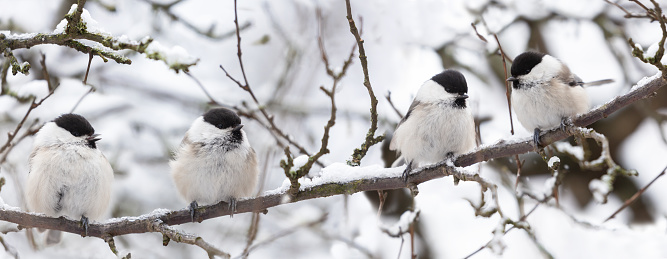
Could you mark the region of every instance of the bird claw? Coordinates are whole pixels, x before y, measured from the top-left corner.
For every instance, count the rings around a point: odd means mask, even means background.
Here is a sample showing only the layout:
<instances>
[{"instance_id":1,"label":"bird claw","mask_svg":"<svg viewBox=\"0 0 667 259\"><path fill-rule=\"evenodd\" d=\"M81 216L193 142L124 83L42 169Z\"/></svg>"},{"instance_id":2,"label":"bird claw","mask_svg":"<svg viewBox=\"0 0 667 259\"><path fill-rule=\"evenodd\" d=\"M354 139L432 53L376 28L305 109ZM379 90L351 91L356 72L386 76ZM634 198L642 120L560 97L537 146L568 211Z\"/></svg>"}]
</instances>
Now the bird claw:
<instances>
[{"instance_id":1,"label":"bird claw","mask_svg":"<svg viewBox=\"0 0 667 259\"><path fill-rule=\"evenodd\" d=\"M83 215L81 217L81 223L84 230L84 234L83 232L82 237L84 237L88 236L89 220L88 218Z\"/></svg>"},{"instance_id":2,"label":"bird claw","mask_svg":"<svg viewBox=\"0 0 667 259\"><path fill-rule=\"evenodd\" d=\"M540 130L539 128L535 128L534 131L533 140L534 144L538 150L543 148L541 141L539 140L540 136Z\"/></svg>"},{"instance_id":3,"label":"bird claw","mask_svg":"<svg viewBox=\"0 0 667 259\"><path fill-rule=\"evenodd\" d=\"M408 181L409 174L411 173L412 169L412 162L408 162L406 167L404 171L403 172L402 177L403 181L407 183Z\"/></svg>"},{"instance_id":4,"label":"bird claw","mask_svg":"<svg viewBox=\"0 0 667 259\"><path fill-rule=\"evenodd\" d=\"M195 201L193 201L189 206L190 214L191 218L191 222L195 222L196 217L198 216L197 213L198 203Z\"/></svg>"},{"instance_id":5,"label":"bird claw","mask_svg":"<svg viewBox=\"0 0 667 259\"><path fill-rule=\"evenodd\" d=\"M236 210L237 201L236 198L230 198L229 202L228 203L228 208L231 212L230 217L233 217L234 213Z\"/></svg>"},{"instance_id":6,"label":"bird claw","mask_svg":"<svg viewBox=\"0 0 667 259\"><path fill-rule=\"evenodd\" d=\"M571 118L567 117L561 120L560 129L565 132L567 132L570 127L574 126Z\"/></svg>"}]
</instances>

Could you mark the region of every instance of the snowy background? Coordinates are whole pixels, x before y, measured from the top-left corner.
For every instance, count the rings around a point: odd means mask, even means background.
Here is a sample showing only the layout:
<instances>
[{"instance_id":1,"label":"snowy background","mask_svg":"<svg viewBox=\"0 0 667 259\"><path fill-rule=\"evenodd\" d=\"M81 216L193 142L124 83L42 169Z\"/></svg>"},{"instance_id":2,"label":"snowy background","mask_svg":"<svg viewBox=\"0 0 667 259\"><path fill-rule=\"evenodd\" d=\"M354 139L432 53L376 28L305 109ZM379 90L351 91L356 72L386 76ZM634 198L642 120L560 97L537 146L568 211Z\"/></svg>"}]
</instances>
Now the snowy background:
<instances>
[{"instance_id":1,"label":"snowy background","mask_svg":"<svg viewBox=\"0 0 667 259\"><path fill-rule=\"evenodd\" d=\"M363 31L371 81L379 101L379 133L391 133L400 119L384 97L389 91L398 111L406 112L421 83L445 68L458 68L467 78L471 108L477 117L489 119L480 125L481 144L492 144L501 139L517 138L511 135L500 59L493 54L498 48L489 32L497 32L504 50L511 58L528 49L544 51L562 60L585 81L612 78L616 83L587 89L594 107L630 89L641 77L653 75L657 70L632 58L625 38L631 37L645 49L660 39L659 24L637 19L628 21L617 8L600 0L580 1L501 0L396 1L351 1L356 23ZM82 83L89 56L61 46L44 45L13 52L19 60L32 63L31 75L8 75L6 85L20 96L45 96L48 92L39 63L40 53L44 53L50 74L61 84L54 94L30 115L28 122L38 119L43 123L72 110L88 118L102 138L99 145L116 172L112 204L106 218L146 214L158 208L176 210L188 205L179 197L169 175L168 160L193 120L207 110L209 99L190 76L170 70L163 62L146 59L143 55L127 51L121 52L133 60L130 66L94 58L88 81L96 90L77 103L90 88ZM522 230L513 230L501 239L505 247L502 255L486 248L472 258L542 258L539 245L556 258L667 258L667 179L660 179L643 195L641 208L627 209L610 222L601 223L629 197L655 177L666 164L667 146L661 135L667 132L650 114L665 114L666 96L663 88L653 100L626 109L592 126L610 138L614 159L625 168L638 170L640 176L626 180L616 188L630 192L612 194L606 205L589 198L588 182L602 173L579 171L573 167L560 192L560 207L542 205L527 219L538 240L534 241ZM313 153L319 148L322 132L329 115L329 99L318 87L332 87L317 46L318 28L317 9L322 9L321 33L332 67L340 67L355 43L345 20L345 1L266 1L239 0L239 24L251 23L241 34L244 63L249 83L268 112L275 115L278 126ZM189 70L219 104L256 109L251 97L225 76L218 66L223 65L236 79L241 77L236 54L233 1L193 0L179 2L166 12L152 8L151 1L97 0L84 5L99 28L115 36L125 35L135 41L150 35L166 47L180 46L200 62ZM394 223L399 218L388 213L378 223L377 210L361 192L347 197L341 195L270 208L268 215L261 215L256 243L267 242L250 252L250 258L363 258L409 258L410 248L408 235L399 256L401 240L382 233L378 225ZM497 214L489 218L476 217L468 200L479 203L479 185L471 181L454 186L450 177L422 183L415 202L420 211L417 254L422 258L464 258L491 240L499 219ZM359 61L355 58L337 93L338 119L330 134L330 153L320 160L326 165L347 160L363 140L369 125L369 102ZM0 0L0 30L15 32L52 32L71 6L71 1L20 1ZM33 249L23 230L1 236L23 258L114 258L103 240L66 234L60 245ZM175 227L200 236L222 250L238 257L244 248L251 214L239 214ZM131 252L133 258L206 258L206 253L198 247L174 242L163 248L161 234L148 233L116 237L116 243L122 254ZM258 187L259 193L281 187L285 177L278 163L284 156L270 132L254 121L242 117L245 130L258 155L265 180ZM0 175L8 181L0 195L10 206L25 207L22 193L33 138L28 138L15 147L1 168ZM499 185L500 205L506 215L517 221L519 206L512 190L514 179L511 159L501 159L469 167ZM7 95L0 97L0 132L11 132L30 105ZM543 193L548 173L544 162L533 154L520 156L527 161L524 187ZM381 145L375 145L362 161L362 166L383 166ZM526 137L531 134L514 121L516 136ZM475 35L471 23L490 41L486 44ZM187 25L204 32L210 30L217 38L203 36ZM0 248L0 257L11 259L11 255ZM639 12L634 4L623 2L628 9ZM292 233L279 239L273 237L288 230ZM315 166L309 175L317 176L321 168ZM310 224L327 214L322 224ZM526 210L536 204L528 198ZM6 141L6 134L1 133L0 144Z\"/></svg>"}]
</instances>

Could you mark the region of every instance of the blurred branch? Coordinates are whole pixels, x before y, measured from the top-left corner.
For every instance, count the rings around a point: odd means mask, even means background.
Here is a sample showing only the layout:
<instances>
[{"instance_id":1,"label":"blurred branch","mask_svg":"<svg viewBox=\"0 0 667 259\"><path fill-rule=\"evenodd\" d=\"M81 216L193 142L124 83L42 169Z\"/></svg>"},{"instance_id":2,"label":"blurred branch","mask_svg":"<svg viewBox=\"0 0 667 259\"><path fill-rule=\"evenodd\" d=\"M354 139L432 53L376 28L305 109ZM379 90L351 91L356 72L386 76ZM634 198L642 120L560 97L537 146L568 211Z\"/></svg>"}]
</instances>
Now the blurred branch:
<instances>
[{"instance_id":1,"label":"blurred branch","mask_svg":"<svg viewBox=\"0 0 667 259\"><path fill-rule=\"evenodd\" d=\"M378 101L374 94L369 77L367 58L363 44L364 42L360 35L352 16L350 1L346 0L347 18L351 32L355 38L358 45L359 53L359 58L362 68L364 76L364 80L363 85L367 88L371 103L370 113L371 117L371 125L366 136L364 143L362 143L361 147L354 150L351 160L348 160L348 164L354 166L358 166L370 147L380 142L384 139L384 134L375 138L375 132L377 128L378 117L377 112L377 105Z\"/></svg>"},{"instance_id":2,"label":"blurred branch","mask_svg":"<svg viewBox=\"0 0 667 259\"><path fill-rule=\"evenodd\" d=\"M267 121L272 131L277 134L283 139L298 149L301 153L306 155L311 156L304 147L294 141L290 136L286 134L280 129L275 124L273 115L269 115L264 106L260 104L248 82L243 63L241 46L240 27L238 21L238 17L237 2L238 1L234 0L234 12L235 16L234 22L236 27L237 45L237 55L243 79L243 83L232 76L228 72L221 64L220 67L228 78L238 85L242 89L249 93L251 97L264 117Z\"/></svg>"},{"instance_id":3,"label":"blurred branch","mask_svg":"<svg viewBox=\"0 0 667 259\"><path fill-rule=\"evenodd\" d=\"M397 109L393 103L393 102L391 98L391 93L389 90L385 96L386 99L394 111L399 117L399 118L403 118L404 115Z\"/></svg>"},{"instance_id":4,"label":"blurred branch","mask_svg":"<svg viewBox=\"0 0 667 259\"><path fill-rule=\"evenodd\" d=\"M189 29L199 34L212 39L217 40L221 40L235 36L235 32L233 31L221 34L215 34L214 32L216 24L211 24L208 30L204 30L198 27L175 14L171 9L174 6L184 1L182 0L177 0L170 3L159 3L154 1L144 0L143 1L151 5L152 9L156 11L160 11L167 15L171 20L179 22ZM252 25L250 22L246 22L240 26L240 30L244 30L248 28Z\"/></svg>"},{"instance_id":5,"label":"blurred branch","mask_svg":"<svg viewBox=\"0 0 667 259\"><path fill-rule=\"evenodd\" d=\"M113 254L122 259L130 259L131 257L131 253L129 253L126 255L122 257L120 257L116 246L115 243L115 241L112 236L111 238L110 236L108 237L103 238L104 240L108 245Z\"/></svg>"},{"instance_id":6,"label":"blurred branch","mask_svg":"<svg viewBox=\"0 0 667 259\"><path fill-rule=\"evenodd\" d=\"M45 80L46 80L49 92L45 97L38 101L36 101L37 97L32 97L32 101L28 109L25 114L21 120L17 125L13 132L7 133L8 137L5 143L0 149L0 153L2 156L0 159L0 164L5 162L8 154L19 141L28 136L36 133L41 127L33 128L37 123L37 119L28 129L16 142L12 143L16 136L23 126L32 111L33 110L38 107L47 99L53 94L57 87L58 86L52 86L51 80L46 67L45 59L46 59L44 54L40 54L42 58L40 62L42 66Z\"/></svg>"},{"instance_id":7,"label":"blurred branch","mask_svg":"<svg viewBox=\"0 0 667 259\"><path fill-rule=\"evenodd\" d=\"M660 70L663 78L667 79L667 66L661 63L662 58L665 53L665 42L667 38L667 20L659 4L655 0L651 0L651 2L655 7L650 9L637 0L629 0L635 3L645 11L645 15L635 15L631 14L625 9L619 5L608 1L606 2L616 6L626 13L626 18L647 18L651 20L651 22L658 21L663 35L658 43L658 49L654 55L655 56L649 57L645 56L643 49L630 38L628 41L632 50L632 54L637 58L643 62L654 66Z\"/></svg>"},{"instance_id":8,"label":"blurred branch","mask_svg":"<svg viewBox=\"0 0 667 259\"><path fill-rule=\"evenodd\" d=\"M175 229L170 227L161 221L162 220L157 219L152 221L147 227L153 232L159 232L163 234L163 245L167 247L169 240L173 240L180 243L184 243L198 246L206 251L210 259L217 255L223 258L230 258L229 254L216 248L204 240L200 237L192 234L184 233Z\"/></svg>"},{"instance_id":9,"label":"blurred branch","mask_svg":"<svg viewBox=\"0 0 667 259\"><path fill-rule=\"evenodd\" d=\"M377 172L383 177L349 179L327 182L306 187L302 186L297 194L292 197L288 194L288 190L278 190L263 196L238 201L236 213L254 212L261 211L283 204L343 194L351 194L363 191L372 191L404 188L447 176L452 176L457 180L478 182L485 188L491 188L492 194L496 192L495 185L482 178L477 173L472 174L450 165L445 160L437 164L419 169L410 175L408 184L402 179L400 168L390 168L383 172ZM157 219L167 225L177 225L191 222L189 209L159 212L135 217L128 217L110 220L104 223L93 223L89 225L88 232L89 236L104 238L136 233L154 232L153 222ZM637 101L649 97L667 83L658 74L652 78L643 80L645 84L636 86L630 91L592 110L573 119L573 124L580 127L589 125L608 116L616 111ZM0 220L6 221L18 224L22 227L53 229L78 234L83 231L80 221L62 217L58 218L48 217L41 214L24 212L19 209L6 206L0 208ZM535 150L531 136L523 139L497 143L480 148L456 158L454 165L460 167L464 167L495 158L511 156L528 152ZM199 207L197 213L204 220L232 214L230 208L226 202L221 202L213 205ZM568 137L574 130L557 128L545 132L540 136L541 142L547 145Z\"/></svg>"},{"instance_id":10,"label":"blurred branch","mask_svg":"<svg viewBox=\"0 0 667 259\"><path fill-rule=\"evenodd\" d=\"M335 101L335 95L337 87L342 79L345 75L349 67L352 62L356 46L353 46L348 57L344 62L340 72L334 72L330 65L328 57L322 37L321 26L321 12L318 8L317 12L318 22L318 44L320 51L322 60L325 65L326 72L333 81L331 90L327 90L323 85L319 88L331 99L331 108L330 117L324 128L324 132L322 136L320 150L312 156L309 156L307 162L294 172L286 170L286 175L289 179L291 183L290 194L295 194L299 189L298 179L308 174L314 162L319 160L320 157L330 152L328 148L330 130L335 124L337 108Z\"/></svg>"},{"instance_id":11,"label":"blurred branch","mask_svg":"<svg viewBox=\"0 0 667 259\"><path fill-rule=\"evenodd\" d=\"M664 176L667 170L666 166L661 172L661 173L657 175L654 179L636 193L629 199L625 201L623 205L605 220L604 222L606 222L613 218L624 209L628 207L634 203L647 189L649 187L657 180L661 177Z\"/></svg>"},{"instance_id":12,"label":"blurred branch","mask_svg":"<svg viewBox=\"0 0 667 259\"><path fill-rule=\"evenodd\" d=\"M327 218L329 214L323 214L321 217L315 220L303 223L289 228L268 238L263 241L258 243L247 249L240 255L234 258L244 258L248 256L251 251L256 249L262 246L272 242L278 239L292 234L298 230L305 227L311 227L323 223Z\"/></svg>"}]
</instances>

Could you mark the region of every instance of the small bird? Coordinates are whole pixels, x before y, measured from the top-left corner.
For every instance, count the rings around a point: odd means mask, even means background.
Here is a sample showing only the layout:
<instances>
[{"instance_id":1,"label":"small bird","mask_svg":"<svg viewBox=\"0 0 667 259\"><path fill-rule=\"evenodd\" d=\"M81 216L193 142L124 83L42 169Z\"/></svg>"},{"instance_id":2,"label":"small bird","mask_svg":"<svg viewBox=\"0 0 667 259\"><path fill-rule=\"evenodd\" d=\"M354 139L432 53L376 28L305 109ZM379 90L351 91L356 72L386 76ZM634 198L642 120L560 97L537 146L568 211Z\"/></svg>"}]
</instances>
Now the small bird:
<instances>
[{"instance_id":1,"label":"small bird","mask_svg":"<svg viewBox=\"0 0 667 259\"><path fill-rule=\"evenodd\" d=\"M171 172L174 182L180 193L190 204L190 213L192 221L195 222L198 203L207 204L213 204L227 200L233 213L236 208L236 198L251 196L256 185L258 173L258 163L255 151L250 145L246 135L242 128L241 120L235 112L225 108L214 108L197 118L186 133L176 154L174 160L170 162Z\"/></svg>"},{"instance_id":2,"label":"small bird","mask_svg":"<svg viewBox=\"0 0 667 259\"><path fill-rule=\"evenodd\" d=\"M87 235L89 219L99 219L106 211L109 204L114 176L111 165L99 149L97 149L96 142L100 139L89 122L82 116L75 114L63 114L51 122L46 123L36 135L32 152L29 159L30 172L27 178L26 188L27 206L29 210L54 217L65 216L76 219L80 218L84 229L83 237ZM61 235L60 231L50 230L47 236L47 244L53 244L59 242Z\"/></svg>"},{"instance_id":3,"label":"small bird","mask_svg":"<svg viewBox=\"0 0 667 259\"><path fill-rule=\"evenodd\" d=\"M513 87L511 99L517 118L526 129L534 131L533 141L538 148L542 146L539 140L540 131L550 129L560 125L564 127L568 117L587 112L589 108L589 102L587 94L582 86L593 86L614 82L610 79L585 83L577 76L571 72L567 66L557 59L549 55L530 51L521 54L515 58L511 68L511 76L506 80L512 82Z\"/></svg>"},{"instance_id":4,"label":"small bird","mask_svg":"<svg viewBox=\"0 0 667 259\"><path fill-rule=\"evenodd\" d=\"M434 76L423 84L419 90L407 113L398 124L390 145L390 150L397 150L406 161L407 165L402 178L406 181L413 166L421 166L438 162L471 150L476 146L476 135L473 117L466 103L468 87L464 76L458 71L450 69Z\"/></svg>"}]
</instances>

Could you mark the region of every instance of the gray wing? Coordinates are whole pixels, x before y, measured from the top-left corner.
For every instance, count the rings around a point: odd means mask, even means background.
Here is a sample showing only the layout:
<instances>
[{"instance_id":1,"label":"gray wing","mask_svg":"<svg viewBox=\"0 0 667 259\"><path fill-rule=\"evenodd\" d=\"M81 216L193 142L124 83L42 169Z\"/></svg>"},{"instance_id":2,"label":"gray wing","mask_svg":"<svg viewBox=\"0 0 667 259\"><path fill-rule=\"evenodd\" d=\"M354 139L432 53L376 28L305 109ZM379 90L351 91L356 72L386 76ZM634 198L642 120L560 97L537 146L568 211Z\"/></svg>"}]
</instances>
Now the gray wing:
<instances>
[{"instance_id":1,"label":"gray wing","mask_svg":"<svg viewBox=\"0 0 667 259\"><path fill-rule=\"evenodd\" d=\"M585 82L579 77L575 74L570 73L571 76L567 76L566 78L562 78L567 82L568 82L568 85L573 87L576 86L588 87L591 86L597 86L605 84L613 83L614 81L613 79L609 79L599 80L589 82Z\"/></svg>"},{"instance_id":2,"label":"gray wing","mask_svg":"<svg viewBox=\"0 0 667 259\"><path fill-rule=\"evenodd\" d=\"M397 126L397 128L401 126L401 124L407 120L410 116L415 108L421 104L419 101L414 100L409 108L408 112L406 114L401 120Z\"/></svg>"}]
</instances>

